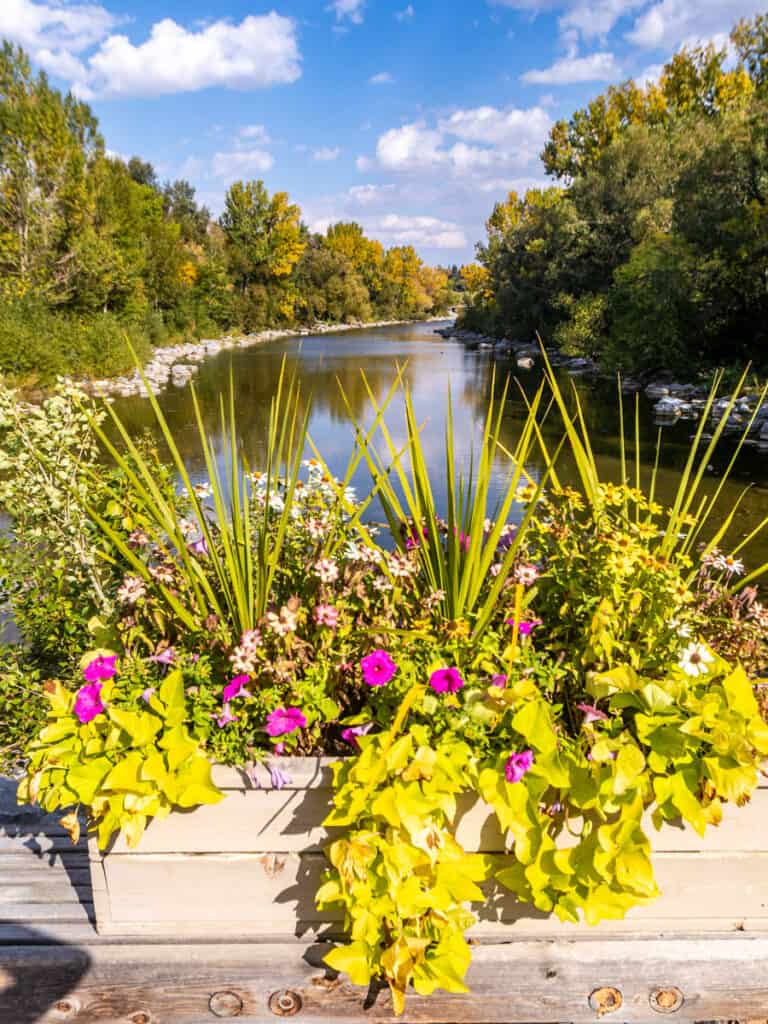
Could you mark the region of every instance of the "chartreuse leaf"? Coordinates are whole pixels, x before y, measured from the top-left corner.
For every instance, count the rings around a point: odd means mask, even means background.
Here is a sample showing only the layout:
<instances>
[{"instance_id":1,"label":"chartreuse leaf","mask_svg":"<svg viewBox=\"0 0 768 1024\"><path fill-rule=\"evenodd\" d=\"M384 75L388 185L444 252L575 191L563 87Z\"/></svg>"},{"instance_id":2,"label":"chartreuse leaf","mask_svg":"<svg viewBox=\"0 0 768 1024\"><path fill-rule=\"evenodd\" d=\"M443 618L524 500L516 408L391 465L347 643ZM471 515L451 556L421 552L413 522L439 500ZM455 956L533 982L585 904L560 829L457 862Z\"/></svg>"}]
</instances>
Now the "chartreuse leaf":
<instances>
[{"instance_id":1,"label":"chartreuse leaf","mask_svg":"<svg viewBox=\"0 0 768 1024\"><path fill-rule=\"evenodd\" d=\"M96 794L101 787L111 767L111 762L106 756L78 764L71 768L67 774L67 785L77 796L78 801L84 805L89 806L93 801Z\"/></svg>"},{"instance_id":2,"label":"chartreuse leaf","mask_svg":"<svg viewBox=\"0 0 768 1024\"><path fill-rule=\"evenodd\" d=\"M622 794L635 787L645 768L645 759L640 749L635 744L629 743L620 748L616 758L614 780L614 793Z\"/></svg>"},{"instance_id":3,"label":"chartreuse leaf","mask_svg":"<svg viewBox=\"0 0 768 1024\"><path fill-rule=\"evenodd\" d=\"M332 950L324 957L324 961L331 969L347 974L354 985L368 986L373 976L370 966L370 950L367 944L361 941L357 941L344 946L338 946Z\"/></svg>"},{"instance_id":4,"label":"chartreuse leaf","mask_svg":"<svg viewBox=\"0 0 768 1024\"><path fill-rule=\"evenodd\" d=\"M743 716L750 719L758 714L758 706L755 698L752 684L741 666L739 666L724 679L723 683L729 707Z\"/></svg>"},{"instance_id":5,"label":"chartreuse leaf","mask_svg":"<svg viewBox=\"0 0 768 1024\"><path fill-rule=\"evenodd\" d=\"M200 755L194 757L184 765L184 770L179 775L178 781L179 793L177 800L178 807L186 808L193 807L199 804L217 804L225 795L213 784L211 776L211 765L206 757Z\"/></svg>"},{"instance_id":6,"label":"chartreuse leaf","mask_svg":"<svg viewBox=\"0 0 768 1024\"><path fill-rule=\"evenodd\" d=\"M557 738L553 724L550 707L543 700L532 700L524 705L514 716L512 720L512 727L524 737L535 750L545 753L555 750L557 743Z\"/></svg>"},{"instance_id":7,"label":"chartreuse leaf","mask_svg":"<svg viewBox=\"0 0 768 1024\"><path fill-rule=\"evenodd\" d=\"M108 712L110 719L128 734L134 747L145 747L153 741L162 728L162 721L151 713L137 713L110 706Z\"/></svg>"}]
</instances>

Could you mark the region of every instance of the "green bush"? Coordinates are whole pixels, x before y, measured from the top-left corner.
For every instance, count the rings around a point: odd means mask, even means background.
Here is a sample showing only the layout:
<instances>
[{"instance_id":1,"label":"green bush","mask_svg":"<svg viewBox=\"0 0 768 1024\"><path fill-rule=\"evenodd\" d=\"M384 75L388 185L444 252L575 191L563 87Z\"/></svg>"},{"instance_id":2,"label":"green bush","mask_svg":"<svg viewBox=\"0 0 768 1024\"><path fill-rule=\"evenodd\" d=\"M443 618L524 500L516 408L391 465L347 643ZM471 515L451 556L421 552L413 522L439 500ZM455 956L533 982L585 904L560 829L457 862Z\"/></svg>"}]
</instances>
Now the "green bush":
<instances>
[{"instance_id":1,"label":"green bush","mask_svg":"<svg viewBox=\"0 0 768 1024\"><path fill-rule=\"evenodd\" d=\"M52 312L40 301L29 299L22 301L0 301L0 372L22 383L46 386L55 382L58 375L109 376L131 371L133 363L126 341L130 340L140 359L149 357L152 345L151 333L136 324L124 322L111 313L101 313L85 318L69 314ZM159 333L156 323L151 332Z\"/></svg>"},{"instance_id":2,"label":"green bush","mask_svg":"<svg viewBox=\"0 0 768 1024\"><path fill-rule=\"evenodd\" d=\"M28 667L21 659L19 651L10 646L0 648L0 773L10 772L17 768L21 762L24 750L30 739L42 726L48 710L48 703L44 698L37 671Z\"/></svg>"}]
</instances>

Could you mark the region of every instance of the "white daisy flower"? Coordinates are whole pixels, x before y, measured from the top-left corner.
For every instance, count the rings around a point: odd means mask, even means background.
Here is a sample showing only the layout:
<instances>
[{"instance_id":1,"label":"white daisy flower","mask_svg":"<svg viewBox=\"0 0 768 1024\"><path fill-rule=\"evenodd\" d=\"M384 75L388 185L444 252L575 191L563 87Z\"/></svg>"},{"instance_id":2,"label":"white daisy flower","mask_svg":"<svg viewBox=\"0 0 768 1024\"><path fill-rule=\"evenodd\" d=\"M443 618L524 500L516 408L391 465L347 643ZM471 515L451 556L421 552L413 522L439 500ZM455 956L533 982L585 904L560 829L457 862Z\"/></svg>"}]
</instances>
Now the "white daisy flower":
<instances>
[{"instance_id":1,"label":"white daisy flower","mask_svg":"<svg viewBox=\"0 0 768 1024\"><path fill-rule=\"evenodd\" d=\"M692 642L682 652L680 657L679 664L685 673L693 677L697 677L701 675L706 675L709 671L709 665L714 661L714 657L707 647L700 643Z\"/></svg>"},{"instance_id":2,"label":"white daisy flower","mask_svg":"<svg viewBox=\"0 0 768 1024\"><path fill-rule=\"evenodd\" d=\"M730 575L743 575L745 568L743 561L728 555L719 555L714 562L714 566L717 570L726 572Z\"/></svg>"}]
</instances>

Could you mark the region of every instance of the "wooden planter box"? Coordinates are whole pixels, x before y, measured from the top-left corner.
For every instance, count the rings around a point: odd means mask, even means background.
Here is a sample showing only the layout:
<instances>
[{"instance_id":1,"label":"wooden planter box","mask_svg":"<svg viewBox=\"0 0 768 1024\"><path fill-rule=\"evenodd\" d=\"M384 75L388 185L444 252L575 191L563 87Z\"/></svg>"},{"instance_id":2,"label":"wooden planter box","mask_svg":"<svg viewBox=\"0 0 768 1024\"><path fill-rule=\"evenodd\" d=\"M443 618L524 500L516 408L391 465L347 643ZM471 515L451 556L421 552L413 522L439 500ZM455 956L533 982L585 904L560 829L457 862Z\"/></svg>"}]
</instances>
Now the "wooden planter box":
<instances>
[{"instance_id":1,"label":"wooden planter box","mask_svg":"<svg viewBox=\"0 0 768 1024\"><path fill-rule=\"evenodd\" d=\"M292 781L283 789L257 788L238 770L217 767L213 779L227 795L219 804L170 815L167 819L151 823L138 848L130 851L121 836L104 855L91 838L89 852L97 930L106 935L141 935L187 939L286 936L315 937L339 934L340 919L317 911L313 899L326 863L322 850L330 837L321 826L331 802L331 759L297 758L279 762ZM726 806L721 827L709 829L703 841L691 829L667 826L659 833L649 824L655 854L654 863L661 896L654 904L633 909L624 921L605 922L595 929L563 923L530 907L518 905L510 893L498 892L480 912L481 920L472 933L480 942L599 936L699 935L706 933L768 932L768 788L762 787L747 807ZM458 839L468 850L503 851L502 839L485 806L477 802L464 808L457 830Z\"/></svg>"}]
</instances>

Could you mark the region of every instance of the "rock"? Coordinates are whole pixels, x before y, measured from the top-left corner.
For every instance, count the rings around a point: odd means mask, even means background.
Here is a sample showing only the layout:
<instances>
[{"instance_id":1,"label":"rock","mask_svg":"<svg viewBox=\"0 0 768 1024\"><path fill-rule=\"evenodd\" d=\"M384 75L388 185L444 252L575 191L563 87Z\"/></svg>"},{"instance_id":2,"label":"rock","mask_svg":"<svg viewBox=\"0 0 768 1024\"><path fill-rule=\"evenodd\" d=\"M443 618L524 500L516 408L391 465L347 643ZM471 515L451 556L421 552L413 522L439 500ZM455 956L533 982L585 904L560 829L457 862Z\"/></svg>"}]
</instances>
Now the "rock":
<instances>
[{"instance_id":1,"label":"rock","mask_svg":"<svg viewBox=\"0 0 768 1024\"><path fill-rule=\"evenodd\" d=\"M535 360L530 356L523 356L516 359L516 364L518 368L523 369L529 370L533 368L535 364Z\"/></svg>"},{"instance_id":2,"label":"rock","mask_svg":"<svg viewBox=\"0 0 768 1024\"><path fill-rule=\"evenodd\" d=\"M564 365L568 373L574 375L578 375L594 371L597 368L592 360L584 358L574 358L568 360Z\"/></svg>"},{"instance_id":3,"label":"rock","mask_svg":"<svg viewBox=\"0 0 768 1024\"><path fill-rule=\"evenodd\" d=\"M669 395L669 390L666 385L658 384L650 384L645 389L645 393L648 398L653 400L662 398Z\"/></svg>"},{"instance_id":4,"label":"rock","mask_svg":"<svg viewBox=\"0 0 768 1024\"><path fill-rule=\"evenodd\" d=\"M658 419L676 419L680 417L684 408L684 404L680 399L670 396L662 398L654 407L653 410L654 416Z\"/></svg>"}]
</instances>

